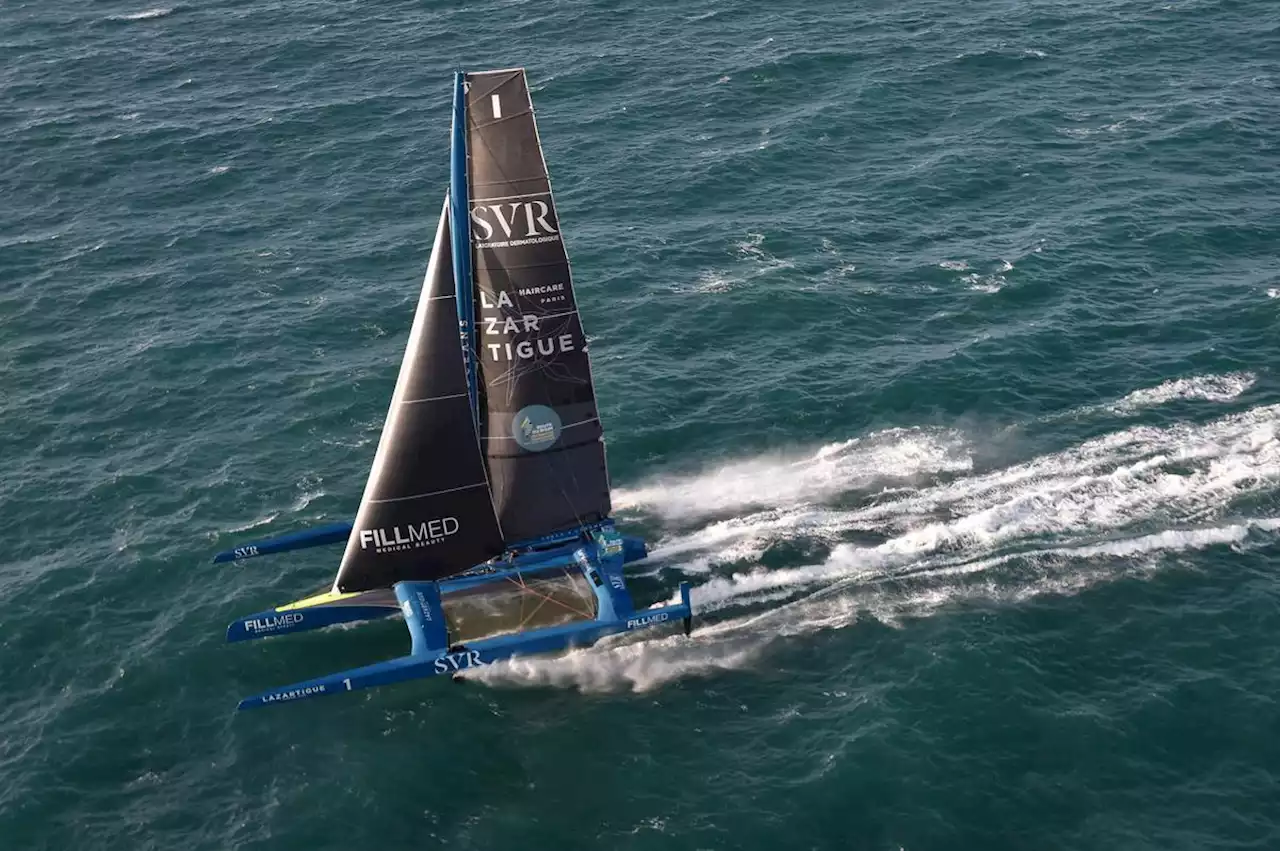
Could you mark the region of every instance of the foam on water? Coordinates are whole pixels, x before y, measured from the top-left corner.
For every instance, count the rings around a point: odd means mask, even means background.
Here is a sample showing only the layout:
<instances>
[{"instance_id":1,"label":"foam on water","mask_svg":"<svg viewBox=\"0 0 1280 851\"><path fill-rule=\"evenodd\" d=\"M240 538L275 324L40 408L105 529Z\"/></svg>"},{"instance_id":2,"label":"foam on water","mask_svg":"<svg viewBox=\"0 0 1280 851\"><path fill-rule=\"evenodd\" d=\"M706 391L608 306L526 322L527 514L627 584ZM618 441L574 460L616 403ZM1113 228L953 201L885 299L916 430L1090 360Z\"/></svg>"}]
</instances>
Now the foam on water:
<instances>
[{"instance_id":1,"label":"foam on water","mask_svg":"<svg viewBox=\"0 0 1280 851\"><path fill-rule=\"evenodd\" d=\"M279 513L273 513L266 516L238 526L232 527L226 530L229 533L237 533L246 531L261 526L269 524L275 520Z\"/></svg>"},{"instance_id":2,"label":"foam on water","mask_svg":"<svg viewBox=\"0 0 1280 851\"><path fill-rule=\"evenodd\" d=\"M115 21L139 21L159 18L167 16L174 10L170 8L157 7L133 13L113 15L109 16L109 19Z\"/></svg>"},{"instance_id":3,"label":"foam on water","mask_svg":"<svg viewBox=\"0 0 1280 851\"><path fill-rule=\"evenodd\" d=\"M485 669L474 676L494 684L571 686L589 690L625 688L644 690L678 678L748 665L778 637L848 626L864 615L892 624L964 600L1012 602L1047 593L1073 593L1099 582L1156 569L1162 554L1244 542L1280 530L1280 518L1231 516L1235 504L1280 485L1280 404L1249 409L1204 423L1130 427L1012 465L975 472L967 445L957 433L897 429L831 445L792 461L780 456L752 459L625 492L627 506L670 519L739 513L667 536L652 551L657 566L708 577L694 588L695 614L714 618L689 641L678 635L649 640L639 633L560 657L513 661ZM1122 402L1147 405L1188 397L1226 402L1247 388L1254 378L1245 374L1180 380L1130 394ZM801 539L817 542L828 554L814 563L768 569L755 561L777 542ZM830 504L893 481L914 479L918 483L880 492L872 503L849 509ZM858 545L846 538L880 536L876 545Z\"/></svg>"},{"instance_id":4,"label":"foam on water","mask_svg":"<svg viewBox=\"0 0 1280 851\"><path fill-rule=\"evenodd\" d=\"M794 261L776 256L764 248L765 235L761 233L748 233L745 239L732 242L733 265L726 267L719 267L704 269L698 273L696 280L690 284L673 284L670 288L673 292L684 293L713 294L724 293L734 290L777 272L793 269L795 265Z\"/></svg>"},{"instance_id":5,"label":"foam on water","mask_svg":"<svg viewBox=\"0 0 1280 851\"><path fill-rule=\"evenodd\" d=\"M780 507L807 503L853 489L906 481L920 475L969 470L973 464L962 434L955 430L893 429L864 437L835 443L802 453L780 453L729 462L711 471L690 476L658 477L634 489L616 489L613 502L616 510L656 514L667 519L697 519L758 506Z\"/></svg>"},{"instance_id":6,"label":"foam on water","mask_svg":"<svg viewBox=\"0 0 1280 851\"><path fill-rule=\"evenodd\" d=\"M1130 414L1175 400L1190 400L1195 399L1219 402L1229 401L1239 396L1253 386L1257 376L1249 372L1236 372L1218 375L1195 376L1168 381L1157 386L1136 391L1127 395L1108 408L1113 413Z\"/></svg>"},{"instance_id":7,"label":"foam on water","mask_svg":"<svg viewBox=\"0 0 1280 851\"><path fill-rule=\"evenodd\" d=\"M655 559L683 558L689 553L714 553L730 541L734 559L755 557L781 538L805 534L836 546L835 563L859 563L879 570L942 551L970 550L979 553L1032 537L1095 535L1147 522L1199 522L1238 497L1272 487L1280 476L1279 406L1267 406L1224 418L1202 426L1135 427L1015 465L906 492L864 508L838 509L814 505L758 511L663 540L654 549ZM715 579L698 596L704 604L759 589L825 578L828 565L796 572L758 570L731 580ZM884 544L855 549L838 541L853 532L886 534Z\"/></svg>"},{"instance_id":8,"label":"foam on water","mask_svg":"<svg viewBox=\"0 0 1280 851\"><path fill-rule=\"evenodd\" d=\"M1273 533L1280 529L1280 518L1250 518L1236 523L1198 529L1170 530L1086 546L1046 548L923 569L893 586L891 577L848 562L847 554L835 556L825 564L782 573L806 583L820 577L831 586L768 610L697 627L692 640L670 635L651 640L605 642L560 656L514 659L469 672L465 676L491 685L575 687L584 691L651 690L675 680L745 667L753 663L779 638L847 627L865 616L896 627L906 619L926 617L943 608L967 601L1017 603L1045 594L1076 594L1092 585L1154 570L1158 566L1140 558L1242 543L1254 532ZM1017 560L1036 567L1034 580L1021 582L974 581L974 576L988 574Z\"/></svg>"}]
</instances>

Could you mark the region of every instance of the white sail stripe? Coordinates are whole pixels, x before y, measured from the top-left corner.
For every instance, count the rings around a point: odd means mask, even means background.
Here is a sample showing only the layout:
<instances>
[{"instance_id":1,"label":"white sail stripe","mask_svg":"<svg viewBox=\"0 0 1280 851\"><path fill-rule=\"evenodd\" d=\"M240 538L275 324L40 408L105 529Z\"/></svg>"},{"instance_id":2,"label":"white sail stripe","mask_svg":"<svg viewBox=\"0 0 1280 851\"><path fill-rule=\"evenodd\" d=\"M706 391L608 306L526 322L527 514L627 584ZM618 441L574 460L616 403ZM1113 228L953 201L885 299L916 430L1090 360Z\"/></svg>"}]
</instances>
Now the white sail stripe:
<instances>
[{"instance_id":1,"label":"white sail stripe","mask_svg":"<svg viewBox=\"0 0 1280 851\"><path fill-rule=\"evenodd\" d=\"M523 314L540 321L547 320L552 320L573 315L577 315L580 312L575 307L575 309L558 313L542 314L533 313ZM486 319L493 318L496 322L498 317L480 317ZM504 314L502 318L514 318L508 317ZM531 295L526 298L531 298Z\"/></svg>"},{"instance_id":2,"label":"white sail stripe","mask_svg":"<svg viewBox=\"0 0 1280 851\"><path fill-rule=\"evenodd\" d=\"M426 397L419 399L402 400L399 404L403 405L446 400L466 397L468 393L458 393L433 397Z\"/></svg>"},{"instance_id":3,"label":"white sail stripe","mask_svg":"<svg viewBox=\"0 0 1280 851\"><path fill-rule=\"evenodd\" d=\"M499 201L517 199L545 196L550 194L548 190L538 192L514 195L497 196L486 198L474 198L469 199L472 206L478 202ZM545 179L541 176L534 178L527 178L524 180ZM518 181L504 181L502 185L508 185L512 182L520 182Z\"/></svg>"},{"instance_id":4,"label":"white sail stripe","mask_svg":"<svg viewBox=\"0 0 1280 851\"><path fill-rule=\"evenodd\" d=\"M378 504L413 500L423 498L455 492L480 487L488 487L488 482L479 482L477 483L448 489L402 497L382 499L373 499L367 501Z\"/></svg>"},{"instance_id":5,"label":"white sail stripe","mask_svg":"<svg viewBox=\"0 0 1280 851\"><path fill-rule=\"evenodd\" d=\"M426 299L427 301L431 301L449 299L456 299L456 293L449 293L443 295L431 296Z\"/></svg>"},{"instance_id":6,"label":"white sail stripe","mask_svg":"<svg viewBox=\"0 0 1280 851\"><path fill-rule=\"evenodd\" d=\"M531 317L536 317L539 321L548 320L552 320L573 315L577 315L579 312L576 308L572 310L559 313L547 314L539 314L533 313L527 314Z\"/></svg>"},{"instance_id":7,"label":"white sail stripe","mask_svg":"<svg viewBox=\"0 0 1280 851\"><path fill-rule=\"evenodd\" d=\"M599 422L599 419L595 417L562 426L561 430L592 423ZM487 436L480 438L485 441L502 440L515 440L514 436L506 435L499 435L491 437Z\"/></svg>"}]
</instances>

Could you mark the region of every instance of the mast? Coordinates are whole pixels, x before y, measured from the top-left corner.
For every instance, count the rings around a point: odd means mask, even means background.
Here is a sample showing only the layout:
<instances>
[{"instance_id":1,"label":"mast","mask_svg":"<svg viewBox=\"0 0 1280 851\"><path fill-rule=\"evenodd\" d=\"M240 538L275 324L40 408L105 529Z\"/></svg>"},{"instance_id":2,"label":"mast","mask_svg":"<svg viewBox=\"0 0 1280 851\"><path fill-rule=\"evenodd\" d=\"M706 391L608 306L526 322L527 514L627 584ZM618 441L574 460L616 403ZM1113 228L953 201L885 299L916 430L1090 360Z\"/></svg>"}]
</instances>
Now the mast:
<instances>
[{"instance_id":1,"label":"mast","mask_svg":"<svg viewBox=\"0 0 1280 851\"><path fill-rule=\"evenodd\" d=\"M475 356L474 321L475 308L473 296L468 184L467 177L466 88L465 74L460 71L455 73L452 114L450 193L451 242L457 311L461 338L468 396L474 422L478 428L479 418Z\"/></svg>"}]
</instances>

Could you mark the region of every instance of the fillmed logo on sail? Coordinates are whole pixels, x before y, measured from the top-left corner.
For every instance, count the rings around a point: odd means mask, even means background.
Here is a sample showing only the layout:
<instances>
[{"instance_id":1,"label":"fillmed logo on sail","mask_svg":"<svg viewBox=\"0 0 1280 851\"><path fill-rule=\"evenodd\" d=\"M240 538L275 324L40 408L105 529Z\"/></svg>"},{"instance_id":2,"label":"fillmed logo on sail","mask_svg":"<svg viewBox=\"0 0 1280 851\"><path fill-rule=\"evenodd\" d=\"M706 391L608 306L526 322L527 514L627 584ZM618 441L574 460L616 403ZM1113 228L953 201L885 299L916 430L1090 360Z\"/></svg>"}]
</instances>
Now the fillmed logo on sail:
<instances>
[{"instance_id":1,"label":"fillmed logo on sail","mask_svg":"<svg viewBox=\"0 0 1280 851\"><path fill-rule=\"evenodd\" d=\"M373 547L376 553L387 553L419 548L432 545L458 532L459 526L458 520L452 517L445 517L403 527L378 528L360 531L359 537L362 550Z\"/></svg>"}]
</instances>

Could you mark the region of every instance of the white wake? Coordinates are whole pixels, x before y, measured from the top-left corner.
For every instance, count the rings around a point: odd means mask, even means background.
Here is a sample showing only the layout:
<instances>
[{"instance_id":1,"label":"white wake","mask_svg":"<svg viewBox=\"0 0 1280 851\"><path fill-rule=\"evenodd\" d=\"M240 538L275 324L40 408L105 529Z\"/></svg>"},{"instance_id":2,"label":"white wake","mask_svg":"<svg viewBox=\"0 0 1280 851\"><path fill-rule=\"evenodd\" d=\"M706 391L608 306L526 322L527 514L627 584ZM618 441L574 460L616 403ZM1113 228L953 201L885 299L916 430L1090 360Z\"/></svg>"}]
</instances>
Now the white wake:
<instances>
[{"instance_id":1,"label":"white wake","mask_svg":"<svg viewBox=\"0 0 1280 851\"><path fill-rule=\"evenodd\" d=\"M713 618L697 627L692 641L676 635L647 640L642 632L559 657L516 660L485 669L474 676L494 684L575 686L587 690L652 688L675 679L746 666L777 637L843 627L864 616L895 624L966 599L1019 600L1047 593L1074 593L1090 585L1155 568L1160 554L1267 539L1280 528L1280 518L1249 516L1249 506L1280 487L1280 405L1269 404L1199 423L1130 427L1017 463L975 470L977 439L949 430L896 429L798 454L742 460L700 473L657 479L618 494L616 504L627 512L659 519L669 531L652 550L652 569L693 579L695 613ZM1226 401L1241 394L1253 378L1212 376L1135 392L1114 405L1119 416L1128 405L1152 405L1175 399ZM760 563L778 545L815 554L807 563L769 569Z\"/></svg>"}]
</instances>

